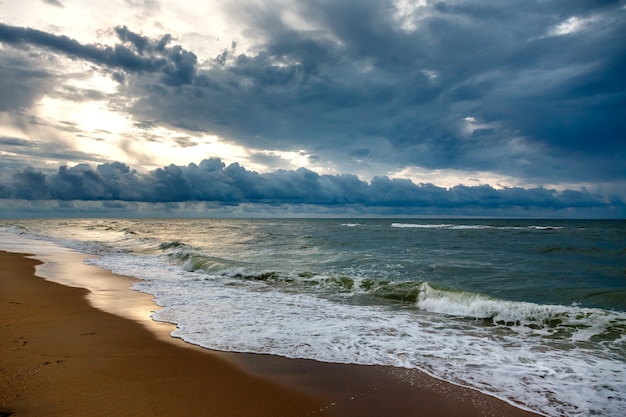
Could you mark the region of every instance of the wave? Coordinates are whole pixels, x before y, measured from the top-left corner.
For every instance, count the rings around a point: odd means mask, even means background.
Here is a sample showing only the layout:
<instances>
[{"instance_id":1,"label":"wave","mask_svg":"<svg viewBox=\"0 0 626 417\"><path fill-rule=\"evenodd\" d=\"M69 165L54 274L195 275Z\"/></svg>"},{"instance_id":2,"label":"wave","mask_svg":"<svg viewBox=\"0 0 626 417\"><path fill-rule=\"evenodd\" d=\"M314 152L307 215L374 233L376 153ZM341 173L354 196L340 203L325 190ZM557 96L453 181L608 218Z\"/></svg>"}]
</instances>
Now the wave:
<instances>
[{"instance_id":1,"label":"wave","mask_svg":"<svg viewBox=\"0 0 626 417\"><path fill-rule=\"evenodd\" d=\"M569 246L551 245L542 248L539 252L546 253L571 253L594 254L602 254L603 252L602 248L592 247L575 247Z\"/></svg>"},{"instance_id":2,"label":"wave","mask_svg":"<svg viewBox=\"0 0 626 417\"><path fill-rule=\"evenodd\" d=\"M30 229L19 225L0 228L0 232L10 233L30 240L48 242L55 244L90 255L99 255L104 253L119 252L124 252L120 249L113 249L101 243L93 241L83 241L53 236L42 233L39 231Z\"/></svg>"},{"instance_id":3,"label":"wave","mask_svg":"<svg viewBox=\"0 0 626 417\"><path fill-rule=\"evenodd\" d=\"M182 244L163 245L181 250L170 252L169 257L181 263L184 270L204 274L205 278L224 277L265 283L269 289L295 294L312 294L327 299L346 301L362 305L395 305L402 308L414 309L463 320L479 321L491 326L498 326L560 340L626 343L626 313L574 306L539 304L527 302L498 299L485 294L438 287L426 281L403 281L341 275L328 275L307 271L282 271L257 269L253 265L194 252Z\"/></svg>"},{"instance_id":4,"label":"wave","mask_svg":"<svg viewBox=\"0 0 626 417\"><path fill-rule=\"evenodd\" d=\"M615 342L623 347L626 342L626 313L593 308L583 308L574 306L548 305L498 299L482 294L460 291L443 290L434 288L427 283L422 283L416 304L419 309L433 313L456 317L481 320L495 326L505 326L513 329L561 340L596 342Z\"/></svg>"},{"instance_id":5,"label":"wave","mask_svg":"<svg viewBox=\"0 0 626 417\"><path fill-rule=\"evenodd\" d=\"M547 230L557 230L564 228L561 226L542 226L538 225L518 226L496 226L481 224L452 224L444 223L440 224L420 223L392 223L390 227L401 228L434 229L465 230L484 230L488 229L501 230L538 230L542 231Z\"/></svg>"},{"instance_id":6,"label":"wave","mask_svg":"<svg viewBox=\"0 0 626 417\"><path fill-rule=\"evenodd\" d=\"M456 226L452 224L424 224L402 223L393 223L392 222L391 227L402 228L412 228L435 229L446 229Z\"/></svg>"},{"instance_id":7,"label":"wave","mask_svg":"<svg viewBox=\"0 0 626 417\"><path fill-rule=\"evenodd\" d=\"M159 244L159 249L164 250L175 248L185 247L188 246L179 241L175 240L176 241L163 242Z\"/></svg>"},{"instance_id":8,"label":"wave","mask_svg":"<svg viewBox=\"0 0 626 417\"><path fill-rule=\"evenodd\" d=\"M196 252L191 248L177 242L169 242L160 245L166 251L169 258L180 263L185 271L201 273L211 276L220 276L258 281L267 281L268 285L284 288L290 286L292 291L316 292L328 295L355 296L405 303L416 303L422 282L408 281L398 281L324 274L308 271L282 271L258 269L255 265L208 255Z\"/></svg>"},{"instance_id":9,"label":"wave","mask_svg":"<svg viewBox=\"0 0 626 417\"><path fill-rule=\"evenodd\" d=\"M24 235L28 233L27 229L22 226L18 225L10 225L12 226L8 226L2 227L0 228L0 232L3 232L11 234L20 235Z\"/></svg>"},{"instance_id":10,"label":"wave","mask_svg":"<svg viewBox=\"0 0 626 417\"><path fill-rule=\"evenodd\" d=\"M57 243L101 256L89 258L86 262L123 274L143 279L134 288L151 294L162 307L153 318L177 324L175 336L211 349L268 353L321 360L418 368L450 381L473 387L511 401L520 402L545 415L625 415L626 401L624 355L626 348L626 312L586 308L575 305L543 305L489 296L462 280L440 280L443 273L426 267L417 270L405 267L403 262L415 253L399 256L379 251L380 222L362 223L355 240L368 236L375 244L372 252L359 252L359 257L349 258L352 253L333 239L331 251L323 245L304 251L301 236L310 236L309 229L286 234L255 234L243 227L234 238L213 228L179 228L179 222L162 233L150 234L148 230L160 230L155 226L144 223L98 221L93 227L57 222L45 229L37 223L26 223L30 228L11 228L10 232ZM565 239L545 240L542 236L549 224L565 225L569 231L577 231L576 224L552 222L404 220L407 236L423 233L485 235L509 232L450 232L446 229L519 229L510 233L538 239L534 250L549 252L575 252L589 244ZM345 237L353 220L338 232L332 229L337 223L322 223L332 238ZM388 229L384 238L394 242L401 229ZM418 228L422 222L429 228L444 229L430 232ZM455 277L463 269L456 269L443 275ZM491 291L497 291L499 281L493 279ZM591 296L603 297L604 286ZM534 280L529 280L519 284L526 289ZM612 297L623 297L623 293L610 292ZM620 242L611 255L624 248ZM304 241L311 248L317 242Z\"/></svg>"},{"instance_id":11,"label":"wave","mask_svg":"<svg viewBox=\"0 0 626 417\"><path fill-rule=\"evenodd\" d=\"M626 315L609 311L501 300L476 293L440 288L428 282L399 282L343 276L321 276L307 271L289 275L284 272L232 274L237 268L229 260L193 255L189 258L196 267L216 262L229 266L220 276L199 268L185 280L180 277L150 288L150 282L143 281L143 290L156 295L166 307L154 318L178 325L174 335L195 344L216 350L274 354L333 362L387 365L421 369L446 380L476 388L508 400L521 402L546 415L600 415L621 415L613 410L623 410L620 391L623 372L619 366L626 344ZM571 398L570 393L582 386L589 391L579 398ZM381 300L399 302L386 309ZM542 403L542 398L552 398L550 404ZM607 404L606 394L616 396ZM597 381L603 381L604 386L597 388Z\"/></svg>"}]
</instances>

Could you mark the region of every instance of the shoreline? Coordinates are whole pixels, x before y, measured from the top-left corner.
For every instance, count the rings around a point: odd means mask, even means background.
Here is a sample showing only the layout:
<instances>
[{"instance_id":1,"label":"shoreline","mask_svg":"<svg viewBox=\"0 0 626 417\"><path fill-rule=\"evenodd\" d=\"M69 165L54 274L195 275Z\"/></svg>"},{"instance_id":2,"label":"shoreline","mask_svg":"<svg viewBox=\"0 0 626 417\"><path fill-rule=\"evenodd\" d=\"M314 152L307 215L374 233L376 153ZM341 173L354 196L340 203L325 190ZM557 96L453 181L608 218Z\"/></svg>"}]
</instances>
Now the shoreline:
<instances>
[{"instance_id":1,"label":"shoreline","mask_svg":"<svg viewBox=\"0 0 626 417\"><path fill-rule=\"evenodd\" d=\"M73 416L121 415L146 416L206 415L225 416L416 416L511 416L528 417L537 415L475 390L458 386L435 378L416 370L378 366L349 365L263 355L209 351L168 335L174 325L155 322L144 316L156 307L150 295L130 290L131 278L122 277L94 267L110 278L102 282L102 295L67 283L61 284L35 276L35 266L42 263L23 254L0 251L0 315L3 327L0 338L0 416ZM115 315L102 310L94 298L100 297L111 304L124 299L124 291L143 296L140 307L125 318L126 314ZM125 290L106 291L114 276L122 286L128 284ZM83 274L94 270L82 269Z\"/></svg>"}]
</instances>

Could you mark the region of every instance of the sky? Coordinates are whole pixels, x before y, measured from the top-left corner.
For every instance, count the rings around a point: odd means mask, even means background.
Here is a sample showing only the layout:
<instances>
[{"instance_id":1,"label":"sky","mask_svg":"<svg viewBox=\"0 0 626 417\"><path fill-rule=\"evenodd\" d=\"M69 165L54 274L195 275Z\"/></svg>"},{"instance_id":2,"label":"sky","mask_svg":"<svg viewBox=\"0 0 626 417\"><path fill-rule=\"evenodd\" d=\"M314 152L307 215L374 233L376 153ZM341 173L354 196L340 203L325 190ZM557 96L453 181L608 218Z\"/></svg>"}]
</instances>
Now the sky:
<instances>
[{"instance_id":1,"label":"sky","mask_svg":"<svg viewBox=\"0 0 626 417\"><path fill-rule=\"evenodd\" d=\"M626 0L438 0L108 0L0 0L0 217L77 216L453 216L626 218Z\"/></svg>"}]
</instances>

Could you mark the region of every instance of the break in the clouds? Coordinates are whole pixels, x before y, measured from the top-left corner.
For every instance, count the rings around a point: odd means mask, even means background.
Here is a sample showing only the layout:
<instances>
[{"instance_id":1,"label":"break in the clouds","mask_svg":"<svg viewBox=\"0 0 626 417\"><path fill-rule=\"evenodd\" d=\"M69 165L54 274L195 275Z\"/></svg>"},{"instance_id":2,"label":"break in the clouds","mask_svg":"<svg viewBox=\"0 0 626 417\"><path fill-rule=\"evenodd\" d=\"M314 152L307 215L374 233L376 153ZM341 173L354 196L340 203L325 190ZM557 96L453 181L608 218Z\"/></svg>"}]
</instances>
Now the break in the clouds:
<instances>
[{"instance_id":1,"label":"break in the clouds","mask_svg":"<svg viewBox=\"0 0 626 417\"><path fill-rule=\"evenodd\" d=\"M449 207L453 205L519 207L530 206L571 207L612 205L626 197L626 14L626 2L581 0L523 1L312 1L209 1L211 12L185 7L186 2L125 2L114 5L119 21L95 7L86 11L69 2L46 1L39 4L61 16L83 13L101 14L101 25L87 37L79 30L45 21L44 12L30 16L0 21L0 92L0 150L6 162L0 165L6 194L16 198L93 199L163 202L208 200L242 202L275 201L305 204L345 204ZM109 178L99 170L114 167L114 161L136 168L125 173L128 189L118 196L110 186L83 187L83 194L58 184L63 172L89 172ZM200 160L215 158L229 162L220 172L222 177L237 167L247 174L230 177L231 190L219 180L211 191L192 181L166 183L157 178L173 178L173 167L189 175ZM315 187L302 189L304 172L316 177ZM291 195L273 182L280 180L292 185ZM19 177L33 188L29 190L16 186ZM51 111L55 106L69 109L66 113Z\"/></svg>"}]
</instances>

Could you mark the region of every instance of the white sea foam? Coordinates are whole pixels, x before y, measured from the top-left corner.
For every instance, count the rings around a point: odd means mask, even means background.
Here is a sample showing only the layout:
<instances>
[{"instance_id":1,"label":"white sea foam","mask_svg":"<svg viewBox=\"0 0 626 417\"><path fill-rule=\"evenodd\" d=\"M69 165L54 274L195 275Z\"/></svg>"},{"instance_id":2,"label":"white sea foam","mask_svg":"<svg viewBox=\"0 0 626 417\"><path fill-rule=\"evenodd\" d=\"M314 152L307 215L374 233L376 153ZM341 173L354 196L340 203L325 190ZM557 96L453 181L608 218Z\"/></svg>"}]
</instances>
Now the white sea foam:
<instances>
[{"instance_id":1,"label":"white sea foam","mask_svg":"<svg viewBox=\"0 0 626 417\"><path fill-rule=\"evenodd\" d=\"M449 228L453 226L452 224L425 224L403 223L393 223L392 222L391 227L402 228L412 228L435 229L442 229Z\"/></svg>"},{"instance_id":2,"label":"white sea foam","mask_svg":"<svg viewBox=\"0 0 626 417\"><path fill-rule=\"evenodd\" d=\"M384 304L337 301L372 291L358 269L334 297L255 279L266 273L262 267L226 259L226 252L220 254L223 258L205 256L198 260L224 264L198 269L181 257L172 260L149 251L143 255L126 253L115 245L69 239L66 232L51 239L76 249L101 254L88 262L118 273L142 278L136 290L153 294L164 308L154 315L154 319L176 323L174 336L211 349L272 354L333 362L387 365L422 369L438 377L477 389L550 416L626 415L626 366L624 359L626 319L623 314L602 310L498 300L484 295L435 288L423 281L413 308L390 308ZM186 256L197 252L180 242L188 242L188 236L176 236L163 246L155 244L165 254ZM110 234L111 239L119 239L122 245L142 245L138 236L128 243L124 234ZM299 243L294 250L318 251ZM611 326L618 326L614 336L608 330ZM261 256L272 256L272 251Z\"/></svg>"},{"instance_id":3,"label":"white sea foam","mask_svg":"<svg viewBox=\"0 0 626 417\"><path fill-rule=\"evenodd\" d=\"M523 229L544 231L545 230L557 230L564 228L561 226L540 226L536 225L524 226L497 226L482 224L457 224L443 223L439 224L431 223L402 223L396 222L391 224L391 227L398 228L432 229L466 230L487 230L491 229L498 230L523 230Z\"/></svg>"},{"instance_id":4,"label":"white sea foam","mask_svg":"<svg viewBox=\"0 0 626 417\"><path fill-rule=\"evenodd\" d=\"M390 227L403 228L432 229L438 229L461 230L473 230L496 229L501 229L500 227L496 227L487 225L479 224L467 224L469 225L461 224L449 224L445 223L441 224L432 224L398 223L392 223Z\"/></svg>"},{"instance_id":5,"label":"white sea foam","mask_svg":"<svg viewBox=\"0 0 626 417\"><path fill-rule=\"evenodd\" d=\"M554 318L565 320L568 318L585 317L589 323L596 322L597 316L604 315L617 319L626 320L626 314L605 312L599 309L580 308L555 305L543 305L526 302L508 301L496 299L481 294L458 291L440 290L435 289L423 282L417 303L418 307L427 311L454 316L483 319L488 318L495 322L516 323L534 322Z\"/></svg>"},{"instance_id":6,"label":"white sea foam","mask_svg":"<svg viewBox=\"0 0 626 417\"><path fill-rule=\"evenodd\" d=\"M459 323L455 324L429 312L391 311L381 306L362 306L337 303L306 294L277 291L258 281L245 281L227 276L185 271L152 258L119 254L91 260L96 264L119 273L141 277L145 280L135 286L137 290L154 294L158 304L166 307L154 315L154 319L175 323L178 329L172 335L206 348L228 351L263 353L341 363L376 364L422 369L434 375L459 384L473 387L519 405L523 404L546 415L561 416L621 415L626 409L626 368L612 358L599 356L581 346L567 351L552 349L537 337L523 338L523 332L511 331L507 326L497 333L490 327ZM495 300L456 301L447 299L442 312L467 317L500 316L505 322L510 319ZM445 300L426 289L424 298L417 303L436 310ZM530 309L529 305L522 303L518 307L507 305L511 310ZM607 394L619 400L606 403ZM426 300L435 300L439 303L429 304Z\"/></svg>"}]
</instances>

